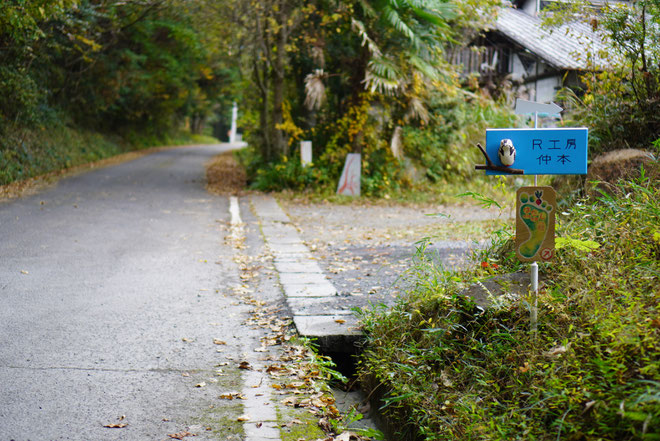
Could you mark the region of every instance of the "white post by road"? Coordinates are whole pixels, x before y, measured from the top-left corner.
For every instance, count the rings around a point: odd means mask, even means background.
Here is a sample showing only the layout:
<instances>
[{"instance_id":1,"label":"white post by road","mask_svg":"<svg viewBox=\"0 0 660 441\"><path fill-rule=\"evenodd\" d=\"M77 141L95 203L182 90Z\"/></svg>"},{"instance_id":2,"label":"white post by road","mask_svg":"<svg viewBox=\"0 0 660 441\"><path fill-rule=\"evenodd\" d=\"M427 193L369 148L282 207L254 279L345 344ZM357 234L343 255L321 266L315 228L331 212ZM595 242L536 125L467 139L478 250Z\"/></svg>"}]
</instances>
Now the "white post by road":
<instances>
[{"instance_id":1,"label":"white post by road","mask_svg":"<svg viewBox=\"0 0 660 441\"><path fill-rule=\"evenodd\" d=\"M301 163L304 168L312 162L312 141L300 141L301 157Z\"/></svg>"},{"instance_id":2,"label":"white post by road","mask_svg":"<svg viewBox=\"0 0 660 441\"><path fill-rule=\"evenodd\" d=\"M231 130L230 128L229 141L231 143L235 143L236 141L237 129L237 105L235 101L233 104L232 111Z\"/></svg>"},{"instance_id":3,"label":"white post by road","mask_svg":"<svg viewBox=\"0 0 660 441\"><path fill-rule=\"evenodd\" d=\"M531 329L533 334L536 335L538 330L538 266L537 262L533 262L530 269L532 297L531 301L530 316Z\"/></svg>"}]
</instances>

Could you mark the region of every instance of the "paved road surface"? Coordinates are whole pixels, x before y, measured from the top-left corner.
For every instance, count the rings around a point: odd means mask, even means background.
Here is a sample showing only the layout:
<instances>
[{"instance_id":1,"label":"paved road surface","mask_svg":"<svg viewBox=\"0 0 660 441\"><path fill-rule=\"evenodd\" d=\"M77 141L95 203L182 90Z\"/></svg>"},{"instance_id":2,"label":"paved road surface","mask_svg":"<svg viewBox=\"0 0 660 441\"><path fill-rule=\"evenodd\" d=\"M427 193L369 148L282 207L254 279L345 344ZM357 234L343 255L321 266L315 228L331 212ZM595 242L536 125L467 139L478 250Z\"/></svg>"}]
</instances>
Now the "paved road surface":
<instances>
[{"instance_id":1,"label":"paved road surface","mask_svg":"<svg viewBox=\"0 0 660 441\"><path fill-rule=\"evenodd\" d=\"M225 197L211 196L204 189L204 163L227 146L206 146L166 150L117 166L100 169L61 181L55 188L27 198L0 204L0 440L55 440L168 439L167 434L179 432L193 424L208 424L202 417L217 394L210 388L193 388L213 368L217 355L212 338L240 334L240 309L228 314L232 300L215 291L237 281L238 274L220 226L229 219L228 202ZM104 424L128 423L124 429L108 429ZM195 440L207 439L203 432Z\"/></svg>"}]
</instances>

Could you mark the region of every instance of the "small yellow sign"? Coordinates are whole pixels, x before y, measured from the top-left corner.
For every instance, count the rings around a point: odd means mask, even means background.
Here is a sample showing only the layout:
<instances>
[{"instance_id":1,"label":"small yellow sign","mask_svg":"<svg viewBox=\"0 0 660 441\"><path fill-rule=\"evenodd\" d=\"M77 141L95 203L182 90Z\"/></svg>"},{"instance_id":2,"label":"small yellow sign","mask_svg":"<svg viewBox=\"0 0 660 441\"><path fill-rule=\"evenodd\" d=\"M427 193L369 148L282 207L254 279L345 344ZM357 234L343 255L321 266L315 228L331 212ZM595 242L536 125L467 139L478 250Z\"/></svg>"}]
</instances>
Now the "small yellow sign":
<instances>
[{"instance_id":1,"label":"small yellow sign","mask_svg":"<svg viewBox=\"0 0 660 441\"><path fill-rule=\"evenodd\" d=\"M554 257L555 249L555 228L556 194L552 187L522 187L517 191L516 200L516 253L519 259L524 262L539 261L549 261Z\"/></svg>"}]
</instances>

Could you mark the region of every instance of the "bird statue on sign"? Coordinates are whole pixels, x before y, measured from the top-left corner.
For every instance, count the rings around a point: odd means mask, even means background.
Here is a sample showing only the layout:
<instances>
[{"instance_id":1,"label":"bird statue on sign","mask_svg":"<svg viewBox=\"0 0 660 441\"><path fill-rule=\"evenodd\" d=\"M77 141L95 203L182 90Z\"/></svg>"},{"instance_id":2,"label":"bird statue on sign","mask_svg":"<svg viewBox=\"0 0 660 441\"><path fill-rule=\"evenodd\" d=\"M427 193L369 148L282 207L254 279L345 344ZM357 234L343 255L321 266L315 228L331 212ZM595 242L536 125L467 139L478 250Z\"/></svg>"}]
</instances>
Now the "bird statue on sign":
<instances>
[{"instance_id":1,"label":"bird statue on sign","mask_svg":"<svg viewBox=\"0 0 660 441\"><path fill-rule=\"evenodd\" d=\"M502 139L498 151L498 156L500 161L503 166L510 167L515 162L516 154L516 150L511 140L512 139Z\"/></svg>"},{"instance_id":2,"label":"bird statue on sign","mask_svg":"<svg viewBox=\"0 0 660 441\"><path fill-rule=\"evenodd\" d=\"M520 169L509 168L515 162L516 151L511 140L509 139L502 140L498 149L498 157L502 165L496 165L493 163L485 149L477 142L477 146L482 153L486 161L486 165L476 165L474 169L481 170L485 170L501 172L507 174L521 175L525 172Z\"/></svg>"}]
</instances>

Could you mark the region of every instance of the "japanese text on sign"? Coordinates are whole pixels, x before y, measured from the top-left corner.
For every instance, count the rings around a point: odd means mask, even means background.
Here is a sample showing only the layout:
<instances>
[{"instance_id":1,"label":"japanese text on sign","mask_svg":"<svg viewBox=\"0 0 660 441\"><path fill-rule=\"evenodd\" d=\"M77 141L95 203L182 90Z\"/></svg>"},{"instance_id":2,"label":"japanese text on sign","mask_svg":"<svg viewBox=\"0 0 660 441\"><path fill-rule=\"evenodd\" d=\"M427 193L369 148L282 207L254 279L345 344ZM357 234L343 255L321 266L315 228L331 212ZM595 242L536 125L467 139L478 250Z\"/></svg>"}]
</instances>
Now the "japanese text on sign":
<instances>
[{"instance_id":1,"label":"japanese text on sign","mask_svg":"<svg viewBox=\"0 0 660 441\"><path fill-rule=\"evenodd\" d=\"M502 139L510 139L516 149L516 160L512 167L523 170L525 174L534 174L538 175L551 174L587 174L587 129L583 128L558 129L553 127L552 129L489 129L486 133L486 150L491 158L498 158L497 152ZM492 171L487 171L487 174L501 174L504 172Z\"/></svg>"}]
</instances>

